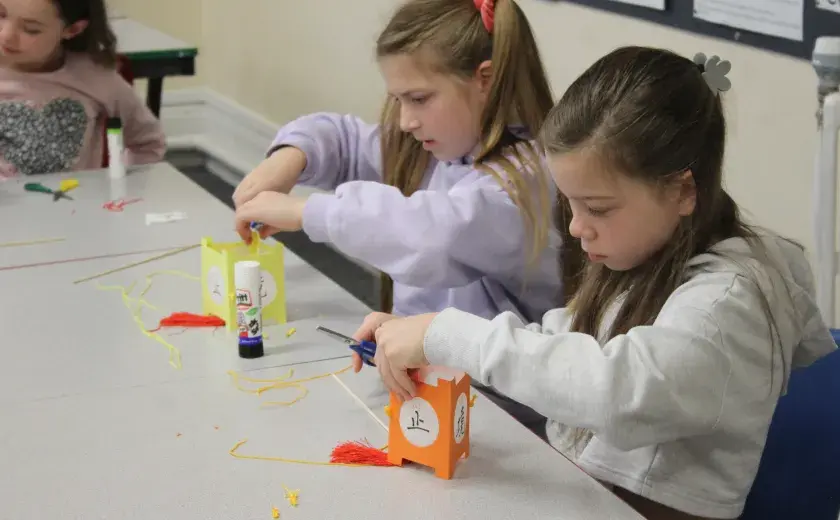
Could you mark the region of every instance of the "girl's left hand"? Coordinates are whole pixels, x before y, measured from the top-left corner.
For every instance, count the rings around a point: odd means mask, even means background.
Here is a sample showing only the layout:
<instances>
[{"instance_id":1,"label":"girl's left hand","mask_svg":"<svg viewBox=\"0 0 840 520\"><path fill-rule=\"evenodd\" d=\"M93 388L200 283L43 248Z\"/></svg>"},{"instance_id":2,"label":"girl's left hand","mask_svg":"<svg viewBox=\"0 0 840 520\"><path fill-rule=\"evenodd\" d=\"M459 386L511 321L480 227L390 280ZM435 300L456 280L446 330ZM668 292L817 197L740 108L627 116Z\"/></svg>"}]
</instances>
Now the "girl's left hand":
<instances>
[{"instance_id":1,"label":"girl's left hand","mask_svg":"<svg viewBox=\"0 0 840 520\"><path fill-rule=\"evenodd\" d=\"M245 242L249 244L251 236L250 222L259 222L264 225L260 233L262 238L282 231L289 232L302 230L303 210L306 199L278 192L263 191L247 202L236 208L235 218L236 230Z\"/></svg>"},{"instance_id":2,"label":"girl's left hand","mask_svg":"<svg viewBox=\"0 0 840 520\"><path fill-rule=\"evenodd\" d=\"M429 365L424 352L424 338L428 328L437 313L430 313L410 317L393 319L384 322L375 330L375 338L377 347L374 361L386 386L404 401L412 398L416 392L415 384L408 375L408 370Z\"/></svg>"}]
</instances>

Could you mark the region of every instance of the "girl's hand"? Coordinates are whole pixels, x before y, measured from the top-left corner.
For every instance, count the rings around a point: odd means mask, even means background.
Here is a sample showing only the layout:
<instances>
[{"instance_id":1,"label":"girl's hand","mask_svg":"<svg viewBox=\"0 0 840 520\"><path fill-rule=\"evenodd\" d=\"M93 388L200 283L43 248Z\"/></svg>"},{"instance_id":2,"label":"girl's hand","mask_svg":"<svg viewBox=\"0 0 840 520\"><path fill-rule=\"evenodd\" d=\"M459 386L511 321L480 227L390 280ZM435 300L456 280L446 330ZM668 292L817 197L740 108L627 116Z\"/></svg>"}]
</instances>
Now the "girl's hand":
<instances>
[{"instance_id":1,"label":"girl's hand","mask_svg":"<svg viewBox=\"0 0 840 520\"><path fill-rule=\"evenodd\" d=\"M386 386L404 401L413 397L416 392L415 384L408 375L408 370L429 365L424 352L424 339L428 328L437 313L430 313L405 318L391 319L381 323L374 333L377 348L374 360L381 377Z\"/></svg>"},{"instance_id":2,"label":"girl's hand","mask_svg":"<svg viewBox=\"0 0 840 520\"><path fill-rule=\"evenodd\" d=\"M242 180L235 190L233 196L234 205L237 209L246 203L252 200L259 194L266 191L271 191L287 193L293 188L306 165L306 155L298 149L293 147L285 147L276 151L261 163Z\"/></svg>"},{"instance_id":3,"label":"girl's hand","mask_svg":"<svg viewBox=\"0 0 840 520\"><path fill-rule=\"evenodd\" d=\"M303 211L306 199L277 192L265 191L260 193L237 209L235 215L235 224L237 232L246 244L250 244L252 235L250 222L259 222L263 224L260 233L261 239L281 231L298 231L302 229Z\"/></svg>"},{"instance_id":4,"label":"girl's hand","mask_svg":"<svg viewBox=\"0 0 840 520\"><path fill-rule=\"evenodd\" d=\"M375 342L375 331L384 323L390 320L397 319L397 316L379 312L374 312L365 317L362 324L352 336L356 341L364 341ZM362 357L353 351L352 358L354 372L358 373L363 367Z\"/></svg>"}]
</instances>

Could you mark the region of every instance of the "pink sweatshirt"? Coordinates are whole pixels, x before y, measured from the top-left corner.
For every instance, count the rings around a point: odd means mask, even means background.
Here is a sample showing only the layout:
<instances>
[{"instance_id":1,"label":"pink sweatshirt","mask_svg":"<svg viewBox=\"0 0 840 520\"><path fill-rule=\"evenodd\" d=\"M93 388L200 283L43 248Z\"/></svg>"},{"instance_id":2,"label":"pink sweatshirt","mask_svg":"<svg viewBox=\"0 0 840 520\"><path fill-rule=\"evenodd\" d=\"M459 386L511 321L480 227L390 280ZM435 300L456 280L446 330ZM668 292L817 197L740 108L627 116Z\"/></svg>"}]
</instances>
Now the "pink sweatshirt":
<instances>
[{"instance_id":1,"label":"pink sweatshirt","mask_svg":"<svg viewBox=\"0 0 840 520\"><path fill-rule=\"evenodd\" d=\"M165 150L165 138L159 121L116 70L100 67L85 54L69 53L63 67L53 72L41 73L24 73L0 67L0 178L22 174L26 175L102 168L104 146L103 129L107 117L119 117L122 121L126 164L141 164L161 161Z\"/></svg>"}]
</instances>

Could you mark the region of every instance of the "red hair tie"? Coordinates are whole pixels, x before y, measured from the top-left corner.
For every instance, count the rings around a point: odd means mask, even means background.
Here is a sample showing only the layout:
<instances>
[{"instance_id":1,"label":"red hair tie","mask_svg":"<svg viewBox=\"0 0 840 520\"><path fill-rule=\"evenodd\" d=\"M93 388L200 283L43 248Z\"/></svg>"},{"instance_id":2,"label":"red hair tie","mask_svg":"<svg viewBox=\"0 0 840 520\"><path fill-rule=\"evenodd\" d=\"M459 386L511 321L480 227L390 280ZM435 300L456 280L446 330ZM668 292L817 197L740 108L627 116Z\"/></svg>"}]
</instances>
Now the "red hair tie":
<instances>
[{"instance_id":1,"label":"red hair tie","mask_svg":"<svg viewBox=\"0 0 840 520\"><path fill-rule=\"evenodd\" d=\"M474 0L474 5L480 12L483 23L488 32L492 33L494 25L494 0Z\"/></svg>"}]
</instances>

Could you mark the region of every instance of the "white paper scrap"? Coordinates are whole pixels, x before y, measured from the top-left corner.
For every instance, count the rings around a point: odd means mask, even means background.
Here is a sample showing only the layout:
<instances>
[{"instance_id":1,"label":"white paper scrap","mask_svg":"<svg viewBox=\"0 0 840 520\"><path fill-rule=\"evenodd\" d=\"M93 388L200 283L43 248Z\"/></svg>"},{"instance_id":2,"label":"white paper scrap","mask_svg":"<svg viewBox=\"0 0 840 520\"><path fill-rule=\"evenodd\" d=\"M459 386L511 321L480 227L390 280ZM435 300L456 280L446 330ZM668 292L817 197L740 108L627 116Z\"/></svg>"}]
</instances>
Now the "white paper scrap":
<instances>
[{"instance_id":1,"label":"white paper scrap","mask_svg":"<svg viewBox=\"0 0 840 520\"><path fill-rule=\"evenodd\" d=\"M162 213L150 213L146 214L146 225L166 223L182 220L187 218L186 212L176 211L172 212Z\"/></svg>"}]
</instances>

